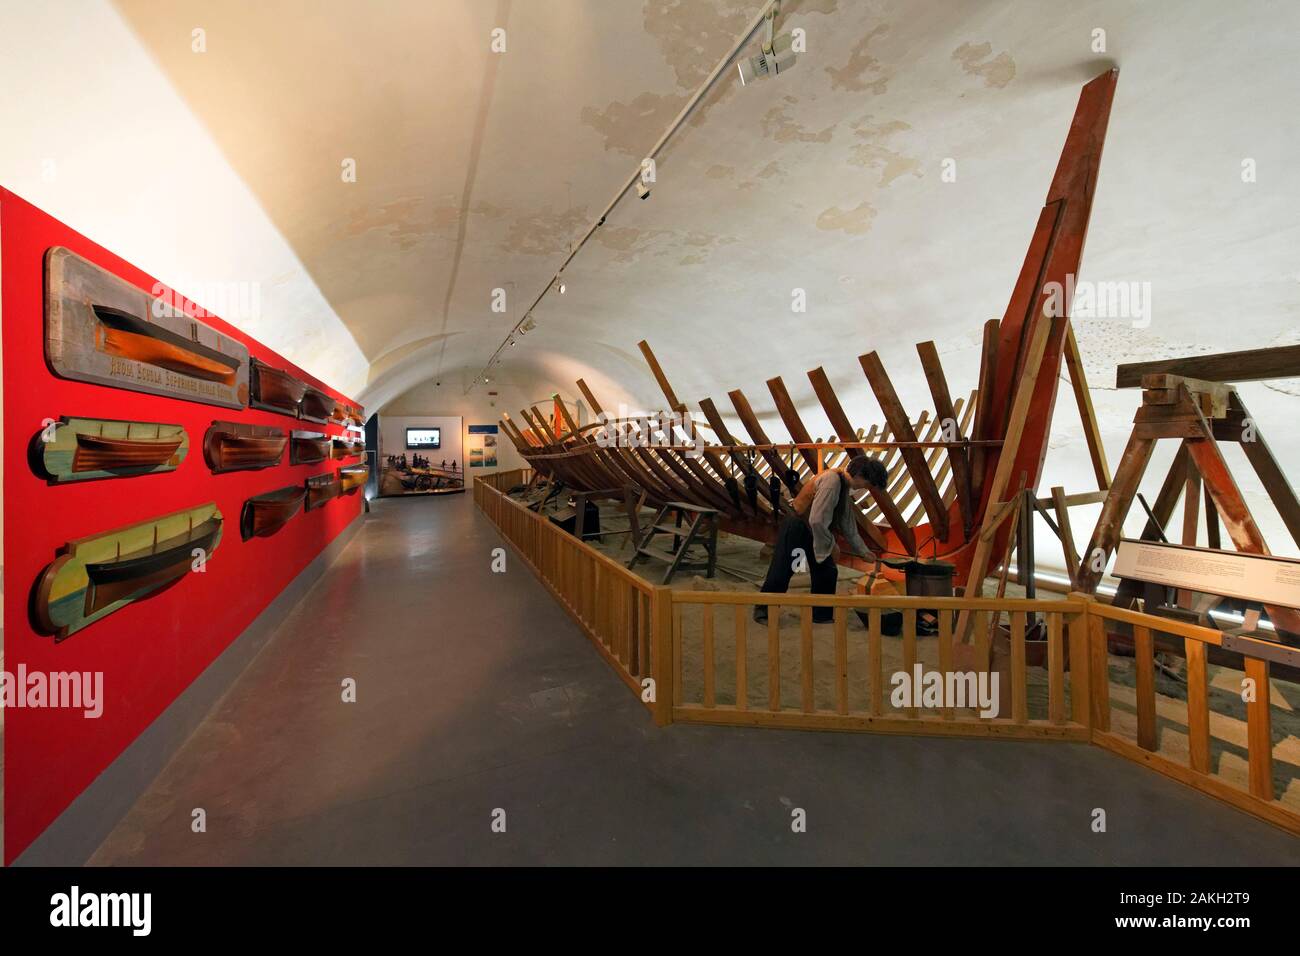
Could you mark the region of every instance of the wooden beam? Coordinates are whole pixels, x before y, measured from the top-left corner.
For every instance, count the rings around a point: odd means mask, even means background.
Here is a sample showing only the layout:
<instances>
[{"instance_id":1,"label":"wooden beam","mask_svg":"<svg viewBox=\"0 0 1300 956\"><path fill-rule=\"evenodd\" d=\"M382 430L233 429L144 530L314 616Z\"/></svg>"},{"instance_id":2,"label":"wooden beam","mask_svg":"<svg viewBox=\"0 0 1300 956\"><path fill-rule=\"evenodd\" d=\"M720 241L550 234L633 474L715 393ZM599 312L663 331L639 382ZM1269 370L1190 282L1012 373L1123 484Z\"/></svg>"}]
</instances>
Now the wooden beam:
<instances>
[{"instance_id":1,"label":"wooden beam","mask_svg":"<svg viewBox=\"0 0 1300 956\"><path fill-rule=\"evenodd\" d=\"M1122 364L1117 367L1116 388L1140 387L1143 376L1155 373L1168 373L1215 382L1232 383L1294 377L1300 377L1300 345L1292 345L1145 362Z\"/></svg>"},{"instance_id":2,"label":"wooden beam","mask_svg":"<svg viewBox=\"0 0 1300 956\"><path fill-rule=\"evenodd\" d=\"M996 378L1000 323L995 318L985 323L983 331L983 341L974 426L971 433L976 440L989 440L996 432L994 425L994 413L991 406ZM976 446L972 452L972 493L979 502L986 475L986 449L982 446Z\"/></svg>"},{"instance_id":3,"label":"wooden beam","mask_svg":"<svg viewBox=\"0 0 1300 956\"><path fill-rule=\"evenodd\" d=\"M580 378L576 383L582 395L592 409L594 415L598 417L603 414L603 410L600 404L584 380Z\"/></svg>"},{"instance_id":4,"label":"wooden beam","mask_svg":"<svg viewBox=\"0 0 1300 956\"><path fill-rule=\"evenodd\" d=\"M842 406L823 368L819 367L807 373L816 395L838 439L843 442L852 442L857 440L857 433ZM849 458L857 457L865 453L860 449L847 449Z\"/></svg>"},{"instance_id":5,"label":"wooden beam","mask_svg":"<svg viewBox=\"0 0 1300 956\"><path fill-rule=\"evenodd\" d=\"M916 348L935 404L935 410L942 427L951 420L954 434L950 436L941 431L944 440L964 441L960 420L954 407L935 343L928 341L917 344ZM948 448L946 452L953 473L957 499L963 524L964 536L969 537L973 526L974 514L977 503L972 501L972 490L969 460L966 449Z\"/></svg>"},{"instance_id":6,"label":"wooden beam","mask_svg":"<svg viewBox=\"0 0 1300 956\"><path fill-rule=\"evenodd\" d=\"M776 407L793 441L798 444L812 444L812 438L803 423L781 377L770 378L766 383L773 398ZM800 449L803 459L815 473L820 467L819 460L820 456L812 449Z\"/></svg>"},{"instance_id":7,"label":"wooden beam","mask_svg":"<svg viewBox=\"0 0 1300 956\"><path fill-rule=\"evenodd\" d=\"M917 441L910 420L876 352L860 356L859 361L896 439L905 442ZM948 516L932 474L927 466L923 452L915 448L902 448L901 454L913 483L919 494L937 539L942 542L948 538Z\"/></svg>"},{"instance_id":8,"label":"wooden beam","mask_svg":"<svg viewBox=\"0 0 1300 956\"><path fill-rule=\"evenodd\" d=\"M1083 362L1072 325L1067 330L1066 345L1064 355L1077 405L1081 418L1082 426L1098 487L1103 490L1109 488L1111 478L1098 423L1088 387Z\"/></svg>"},{"instance_id":9,"label":"wooden beam","mask_svg":"<svg viewBox=\"0 0 1300 956\"><path fill-rule=\"evenodd\" d=\"M1239 435L1240 446L1247 459L1256 472L1296 544L1300 546L1300 505L1296 493L1259 430L1258 424L1252 417L1235 389L1229 397L1229 402L1252 426L1251 440L1246 440L1245 435Z\"/></svg>"},{"instance_id":10,"label":"wooden beam","mask_svg":"<svg viewBox=\"0 0 1300 956\"><path fill-rule=\"evenodd\" d=\"M685 413L685 405L679 402L658 361L654 355L647 341L644 340L638 343L638 347L646 360L672 411L680 413Z\"/></svg>"},{"instance_id":11,"label":"wooden beam","mask_svg":"<svg viewBox=\"0 0 1300 956\"><path fill-rule=\"evenodd\" d=\"M1052 497L1055 507L1058 525L1058 534L1062 543L1067 573L1071 581L1071 590L1078 590L1078 576L1080 564L1073 537L1069 514L1069 509L1063 487L1058 486L1052 488Z\"/></svg>"}]
</instances>

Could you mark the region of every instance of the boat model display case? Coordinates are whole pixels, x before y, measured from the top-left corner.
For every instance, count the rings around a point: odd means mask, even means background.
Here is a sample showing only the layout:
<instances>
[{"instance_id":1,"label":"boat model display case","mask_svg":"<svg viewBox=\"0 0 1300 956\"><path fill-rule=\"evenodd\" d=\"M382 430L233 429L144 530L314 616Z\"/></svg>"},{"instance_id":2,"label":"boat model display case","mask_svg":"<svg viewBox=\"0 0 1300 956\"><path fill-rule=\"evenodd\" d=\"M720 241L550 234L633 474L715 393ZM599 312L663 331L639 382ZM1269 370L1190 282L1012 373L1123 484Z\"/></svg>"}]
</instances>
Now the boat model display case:
<instances>
[{"instance_id":1,"label":"boat model display case","mask_svg":"<svg viewBox=\"0 0 1300 956\"><path fill-rule=\"evenodd\" d=\"M198 320L173 311L162 301L63 247L53 247L46 253L45 288L45 353L51 370L62 378L239 409L247 406L250 356L246 346Z\"/></svg>"},{"instance_id":2,"label":"boat model display case","mask_svg":"<svg viewBox=\"0 0 1300 956\"><path fill-rule=\"evenodd\" d=\"M51 484L106 478L120 478L174 471L185 458L189 449L188 435L182 425L157 423L65 417L56 423L52 423L33 437L30 456L34 471Z\"/></svg>"},{"instance_id":3,"label":"boat model display case","mask_svg":"<svg viewBox=\"0 0 1300 956\"><path fill-rule=\"evenodd\" d=\"M205 434L203 445L205 461L214 475L233 471L264 469L280 464L289 439L284 431L274 427L215 420Z\"/></svg>"},{"instance_id":4,"label":"boat model display case","mask_svg":"<svg viewBox=\"0 0 1300 956\"><path fill-rule=\"evenodd\" d=\"M241 514L240 528L242 540L247 541L254 537L269 537L277 532L302 509L307 493L305 486L293 485L248 499L244 504Z\"/></svg>"}]
</instances>

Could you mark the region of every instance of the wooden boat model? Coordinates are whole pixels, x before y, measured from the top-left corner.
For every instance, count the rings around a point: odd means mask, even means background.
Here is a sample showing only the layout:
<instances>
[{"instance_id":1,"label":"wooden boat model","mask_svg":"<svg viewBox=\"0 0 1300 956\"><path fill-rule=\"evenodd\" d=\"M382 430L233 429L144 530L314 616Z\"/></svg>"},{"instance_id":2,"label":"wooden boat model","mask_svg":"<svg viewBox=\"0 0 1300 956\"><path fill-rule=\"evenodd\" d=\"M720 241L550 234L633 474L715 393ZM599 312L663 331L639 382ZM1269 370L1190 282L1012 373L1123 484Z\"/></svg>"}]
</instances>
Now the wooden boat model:
<instances>
[{"instance_id":1,"label":"wooden boat model","mask_svg":"<svg viewBox=\"0 0 1300 956\"><path fill-rule=\"evenodd\" d=\"M44 429L33 438L31 459L37 473L52 483L102 478L127 477L174 470L188 453L188 437L182 425L73 418L64 418L55 426L52 434Z\"/></svg>"},{"instance_id":2,"label":"wooden boat model","mask_svg":"<svg viewBox=\"0 0 1300 956\"><path fill-rule=\"evenodd\" d=\"M341 488L340 494L353 494L367 482L369 474L369 467L363 464L340 468L338 474Z\"/></svg>"},{"instance_id":3,"label":"wooden boat model","mask_svg":"<svg viewBox=\"0 0 1300 956\"><path fill-rule=\"evenodd\" d=\"M204 380L233 385L241 364L239 359L185 338L162 326L125 311L107 306L95 305L93 310L100 323L95 343L101 351Z\"/></svg>"},{"instance_id":4,"label":"wooden boat model","mask_svg":"<svg viewBox=\"0 0 1300 956\"><path fill-rule=\"evenodd\" d=\"M62 378L242 410L248 403L249 352L245 344L224 333L64 247L55 246L45 252L44 346L50 369Z\"/></svg>"},{"instance_id":5,"label":"wooden boat model","mask_svg":"<svg viewBox=\"0 0 1300 956\"><path fill-rule=\"evenodd\" d=\"M301 510L307 495L305 487L294 485L245 500L240 521L241 538L246 541L254 537L268 537L276 533L294 516Z\"/></svg>"},{"instance_id":6,"label":"wooden boat model","mask_svg":"<svg viewBox=\"0 0 1300 956\"><path fill-rule=\"evenodd\" d=\"M224 517L213 502L110 531L68 542L39 578L33 593L32 610L37 630L61 640L135 601L145 598L177 582L195 567L197 562L210 560L220 542Z\"/></svg>"},{"instance_id":7,"label":"wooden boat model","mask_svg":"<svg viewBox=\"0 0 1300 956\"><path fill-rule=\"evenodd\" d=\"M334 459L342 459L357 456L365 452L365 444L361 441L352 441L345 437L334 436L331 443L331 454Z\"/></svg>"},{"instance_id":8,"label":"wooden boat model","mask_svg":"<svg viewBox=\"0 0 1300 956\"><path fill-rule=\"evenodd\" d=\"M953 402L934 342L916 346L935 407L916 418L907 413L875 351L861 356L859 363L886 421L863 432L853 427L823 368L808 371L811 388L832 429L830 439L814 439L781 377L766 382L790 442L773 443L742 390L728 392L736 416L750 443L735 438L711 399L700 400L701 420L680 401L647 343L639 344L674 420L609 421L585 381L576 384L599 422L580 426L558 400L554 423L536 408L524 408L520 425L504 415L502 429L539 477L581 492L621 492L632 487L654 506L677 500L718 511L724 529L769 543L802 484L822 470L868 453L881 457L891 477L887 487L872 488L859 498L856 516L866 542L880 556L938 558L956 565L955 582L969 597L979 594L992 555L1001 555L1010 531L1003 517L1020 489L1035 489L1041 474L1062 362L1068 365L1100 487L1107 488L1109 475L1091 411L1083 369L1069 321L1070 303L1057 294L1079 270L1118 72L1110 70L1084 85L1050 189L1004 317L985 324L978 388L965 403ZM869 570L876 564L847 558L844 562Z\"/></svg>"},{"instance_id":9,"label":"wooden boat model","mask_svg":"<svg viewBox=\"0 0 1300 956\"><path fill-rule=\"evenodd\" d=\"M324 474L307 479L305 484L306 492L306 510L310 511L323 505L342 493L342 484L340 478L333 474Z\"/></svg>"},{"instance_id":10,"label":"wooden boat model","mask_svg":"<svg viewBox=\"0 0 1300 956\"><path fill-rule=\"evenodd\" d=\"M334 417L337 407L334 399L318 389L307 387L299 405L299 417L305 419L324 424Z\"/></svg>"},{"instance_id":11,"label":"wooden boat model","mask_svg":"<svg viewBox=\"0 0 1300 956\"><path fill-rule=\"evenodd\" d=\"M140 550L118 555L112 560L85 564L90 584L86 598L86 613L90 614L118 601L131 600L144 593L153 591L185 575L191 568L196 548L207 554L221 529L222 519L215 515L200 524L170 538L159 540L155 528L155 539L151 545Z\"/></svg>"},{"instance_id":12,"label":"wooden boat model","mask_svg":"<svg viewBox=\"0 0 1300 956\"><path fill-rule=\"evenodd\" d=\"M271 427L232 422L216 421L206 431L203 445L205 460L214 474L243 470L255 470L274 466L280 463L289 438L283 430Z\"/></svg>"},{"instance_id":13,"label":"wooden boat model","mask_svg":"<svg viewBox=\"0 0 1300 956\"><path fill-rule=\"evenodd\" d=\"M315 464L326 460L331 455L331 438L321 433L313 433L296 431L292 433L290 448L290 462L295 465L302 464Z\"/></svg>"},{"instance_id":14,"label":"wooden boat model","mask_svg":"<svg viewBox=\"0 0 1300 956\"><path fill-rule=\"evenodd\" d=\"M297 416L300 404L307 390L307 385L287 372L273 367L253 357L250 364L250 405L255 408Z\"/></svg>"}]
</instances>

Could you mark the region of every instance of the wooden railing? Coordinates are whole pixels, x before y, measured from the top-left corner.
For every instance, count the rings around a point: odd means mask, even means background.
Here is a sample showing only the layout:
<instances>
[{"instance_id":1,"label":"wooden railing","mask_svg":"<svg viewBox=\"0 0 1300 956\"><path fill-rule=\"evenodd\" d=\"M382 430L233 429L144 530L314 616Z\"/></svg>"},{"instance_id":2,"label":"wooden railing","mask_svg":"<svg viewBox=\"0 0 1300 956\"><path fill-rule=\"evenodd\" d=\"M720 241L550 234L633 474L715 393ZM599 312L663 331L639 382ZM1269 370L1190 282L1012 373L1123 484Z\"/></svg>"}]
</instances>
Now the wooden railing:
<instances>
[{"instance_id":1,"label":"wooden railing","mask_svg":"<svg viewBox=\"0 0 1300 956\"><path fill-rule=\"evenodd\" d=\"M1279 801L1274 779L1268 660L1244 652L1244 676L1253 682L1254 698L1246 703L1248 780L1244 787L1212 771L1206 647L1222 643L1220 632L1156 616L1116 609L1077 592L1061 600L925 598L692 591L652 585L503 493L529 477L519 470L476 477L473 498L662 726L673 721L825 730L1090 741L1299 834L1300 813ZM1172 649L1186 658L1188 758L1160 753L1155 652ZM1136 688L1121 687L1112 677L1108 645L1118 635L1131 635ZM1111 726L1114 702L1130 692L1134 703L1136 730L1128 735ZM974 643L956 641L954 619L960 611L972 612ZM769 601L765 625L753 621L755 601ZM816 609L831 612L830 627L812 622ZM933 634L922 633L922 619L933 623Z\"/></svg>"},{"instance_id":2,"label":"wooden railing","mask_svg":"<svg viewBox=\"0 0 1300 956\"><path fill-rule=\"evenodd\" d=\"M770 594L766 624L754 624L751 613L756 597L753 593L673 591L674 720L803 728L1018 737L1088 739L1086 669L1067 672L1067 629L1076 645L1084 640L1084 601L1054 601ZM987 640L993 615L994 663L1001 657L1005 667L976 666L976 660L990 661L988 651L954 642L954 616L963 609L985 619L975 632ZM1042 658L1048 676L1043 687L1030 682L1030 648ZM818 607L833 614L830 628L814 626L813 613ZM1027 620L1036 617L1042 641L1027 641ZM934 633L921 637L923 615ZM786 609L789 628L782 631L782 609Z\"/></svg>"},{"instance_id":3,"label":"wooden railing","mask_svg":"<svg viewBox=\"0 0 1300 956\"><path fill-rule=\"evenodd\" d=\"M474 501L579 625L614 669L661 721L668 715L655 709L654 658L652 619L657 591L667 598L667 589L652 586L617 562L588 547L544 517L498 490L523 483L518 473L504 472L475 479Z\"/></svg>"},{"instance_id":4,"label":"wooden railing","mask_svg":"<svg viewBox=\"0 0 1300 956\"><path fill-rule=\"evenodd\" d=\"M1268 644L1247 639L1235 642L1234 650L1242 651L1242 679L1225 690L1242 700L1246 715L1246 783L1244 787L1213 771L1212 746L1217 742L1224 750L1241 749L1237 746L1211 736L1210 688L1207 676L1207 648L1222 646L1222 634L1217 630L1088 601L1087 615L1090 633L1090 669L1095 681L1090 710L1093 742L1300 834L1300 812L1279 802L1275 783L1269 661L1242 649L1255 643L1262 654L1271 652ZM1176 714L1159 715L1156 682L1158 651L1185 658L1186 703L1185 714L1186 755L1159 752L1162 726L1177 733ZM1120 733L1113 725L1116 688L1109 675L1108 632L1131 634L1135 680L1133 692L1136 726L1133 734ZM1161 695L1170 711L1171 698Z\"/></svg>"}]
</instances>

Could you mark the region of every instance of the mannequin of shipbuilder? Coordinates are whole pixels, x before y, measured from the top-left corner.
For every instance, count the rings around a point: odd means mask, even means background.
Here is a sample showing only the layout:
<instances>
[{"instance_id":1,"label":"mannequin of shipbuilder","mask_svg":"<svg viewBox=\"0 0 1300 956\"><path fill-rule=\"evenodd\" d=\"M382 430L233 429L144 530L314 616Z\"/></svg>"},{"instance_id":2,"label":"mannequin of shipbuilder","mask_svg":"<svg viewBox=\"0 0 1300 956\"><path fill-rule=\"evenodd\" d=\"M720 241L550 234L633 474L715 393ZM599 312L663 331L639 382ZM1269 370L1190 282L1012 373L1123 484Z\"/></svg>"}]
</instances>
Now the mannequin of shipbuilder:
<instances>
[{"instance_id":1,"label":"mannequin of shipbuilder","mask_svg":"<svg viewBox=\"0 0 1300 956\"><path fill-rule=\"evenodd\" d=\"M839 571L834 559L836 547L834 532L838 531L856 556L867 558L873 557L859 533L850 492L866 490L869 486L883 487L887 482L887 473L881 461L864 455L851 460L845 468L825 471L803 485L793 502L794 514L786 517L781 523L767 575L761 590L766 593L785 593L794 573L805 565L810 573L812 594L835 594ZM813 622L824 623L833 621L833 608L816 606L813 610ZM754 619L762 624L767 620L767 606L757 605L754 610Z\"/></svg>"}]
</instances>

